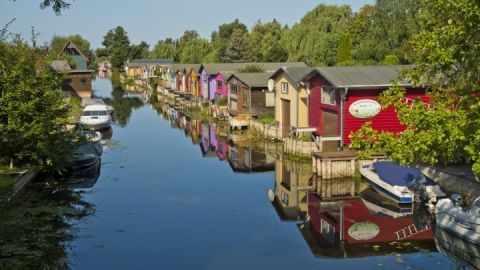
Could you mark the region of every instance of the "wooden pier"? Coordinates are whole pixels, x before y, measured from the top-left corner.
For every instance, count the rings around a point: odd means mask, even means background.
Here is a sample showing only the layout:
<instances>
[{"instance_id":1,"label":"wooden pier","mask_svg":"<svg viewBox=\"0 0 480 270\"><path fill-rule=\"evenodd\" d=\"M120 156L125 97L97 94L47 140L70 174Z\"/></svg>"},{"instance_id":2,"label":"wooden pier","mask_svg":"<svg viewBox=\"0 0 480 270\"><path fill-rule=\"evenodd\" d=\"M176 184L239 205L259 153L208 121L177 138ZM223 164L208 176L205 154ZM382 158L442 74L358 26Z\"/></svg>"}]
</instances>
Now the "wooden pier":
<instances>
[{"instance_id":1,"label":"wooden pier","mask_svg":"<svg viewBox=\"0 0 480 270\"><path fill-rule=\"evenodd\" d=\"M341 152L333 152L317 153L313 154L312 161L312 170L315 174L323 179L330 179L345 178L354 177L358 167L370 164L379 160L384 160L385 158L383 153L373 155L371 160L358 160L356 157L356 153L351 151L343 151Z\"/></svg>"}]
</instances>

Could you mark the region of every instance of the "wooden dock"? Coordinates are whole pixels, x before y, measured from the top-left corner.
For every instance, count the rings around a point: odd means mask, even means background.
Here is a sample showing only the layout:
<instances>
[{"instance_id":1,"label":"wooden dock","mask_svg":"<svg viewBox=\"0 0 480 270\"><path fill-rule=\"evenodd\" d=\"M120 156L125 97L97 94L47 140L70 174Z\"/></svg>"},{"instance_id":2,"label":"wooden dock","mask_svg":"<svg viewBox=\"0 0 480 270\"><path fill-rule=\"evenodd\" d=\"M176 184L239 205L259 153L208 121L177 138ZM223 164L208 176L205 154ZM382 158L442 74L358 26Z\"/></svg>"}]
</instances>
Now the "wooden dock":
<instances>
[{"instance_id":1,"label":"wooden dock","mask_svg":"<svg viewBox=\"0 0 480 270\"><path fill-rule=\"evenodd\" d=\"M385 157L383 153L373 155L371 160L358 160L355 152L349 151L343 151L341 152L334 152L314 153L312 159L312 170L315 174L323 179L330 179L345 178L354 177L358 167L370 164L379 160L385 160Z\"/></svg>"}]
</instances>

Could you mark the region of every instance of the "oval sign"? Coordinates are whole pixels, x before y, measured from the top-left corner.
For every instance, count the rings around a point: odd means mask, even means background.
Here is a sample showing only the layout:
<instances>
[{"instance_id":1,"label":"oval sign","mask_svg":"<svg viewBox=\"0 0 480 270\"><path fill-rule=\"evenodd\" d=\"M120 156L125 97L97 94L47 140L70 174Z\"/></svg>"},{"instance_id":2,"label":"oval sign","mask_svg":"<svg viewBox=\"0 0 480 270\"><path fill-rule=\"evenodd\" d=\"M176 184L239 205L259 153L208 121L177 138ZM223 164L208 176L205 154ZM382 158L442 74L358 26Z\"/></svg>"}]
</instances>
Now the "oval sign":
<instances>
[{"instance_id":1,"label":"oval sign","mask_svg":"<svg viewBox=\"0 0 480 270\"><path fill-rule=\"evenodd\" d=\"M349 228L348 233L353 239L358 240L369 240L374 238L379 234L380 230L377 224L373 223L369 221L365 221L363 222L359 222L354 224Z\"/></svg>"},{"instance_id":2,"label":"oval sign","mask_svg":"<svg viewBox=\"0 0 480 270\"><path fill-rule=\"evenodd\" d=\"M350 105L349 110L350 114L355 117L358 118L371 118L379 114L381 110L381 106L377 101L369 99L362 99L364 100L359 100Z\"/></svg>"}]
</instances>

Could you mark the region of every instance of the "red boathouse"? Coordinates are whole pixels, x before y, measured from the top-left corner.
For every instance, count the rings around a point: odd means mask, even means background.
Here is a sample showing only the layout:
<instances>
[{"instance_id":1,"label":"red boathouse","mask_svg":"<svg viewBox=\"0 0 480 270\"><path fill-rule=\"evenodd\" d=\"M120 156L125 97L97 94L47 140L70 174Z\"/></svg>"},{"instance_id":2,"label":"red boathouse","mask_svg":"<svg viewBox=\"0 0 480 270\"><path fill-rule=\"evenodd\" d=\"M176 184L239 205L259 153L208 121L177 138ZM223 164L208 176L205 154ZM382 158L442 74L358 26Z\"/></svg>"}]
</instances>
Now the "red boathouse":
<instances>
[{"instance_id":1,"label":"red boathouse","mask_svg":"<svg viewBox=\"0 0 480 270\"><path fill-rule=\"evenodd\" d=\"M309 112L309 126L317 129L316 134L324 149L336 150L338 147L350 144L349 134L353 131L357 131L367 122L372 122L372 127L378 131L401 132L405 128L400 123L393 106L383 109L377 101L380 94L391 86L393 82L397 81L399 86L406 88L407 92L405 98L413 100L420 96L423 101L427 100L424 88L418 88L409 82L399 78L400 71L409 66L388 66L355 66L321 67L316 68L304 78L303 82L309 86L310 92L308 103Z\"/></svg>"}]
</instances>

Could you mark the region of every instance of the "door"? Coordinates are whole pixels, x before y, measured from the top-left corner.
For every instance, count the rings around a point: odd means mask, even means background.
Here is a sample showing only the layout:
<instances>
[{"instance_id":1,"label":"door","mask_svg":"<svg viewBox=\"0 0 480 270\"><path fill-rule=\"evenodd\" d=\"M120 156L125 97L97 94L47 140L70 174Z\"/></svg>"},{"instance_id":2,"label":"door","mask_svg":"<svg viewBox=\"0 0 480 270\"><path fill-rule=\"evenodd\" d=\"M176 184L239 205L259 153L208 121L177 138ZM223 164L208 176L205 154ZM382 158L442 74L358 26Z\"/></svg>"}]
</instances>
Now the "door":
<instances>
[{"instance_id":1,"label":"door","mask_svg":"<svg viewBox=\"0 0 480 270\"><path fill-rule=\"evenodd\" d=\"M284 138L289 136L291 130L290 113L290 102L289 100L281 99L282 107L282 137Z\"/></svg>"}]
</instances>

